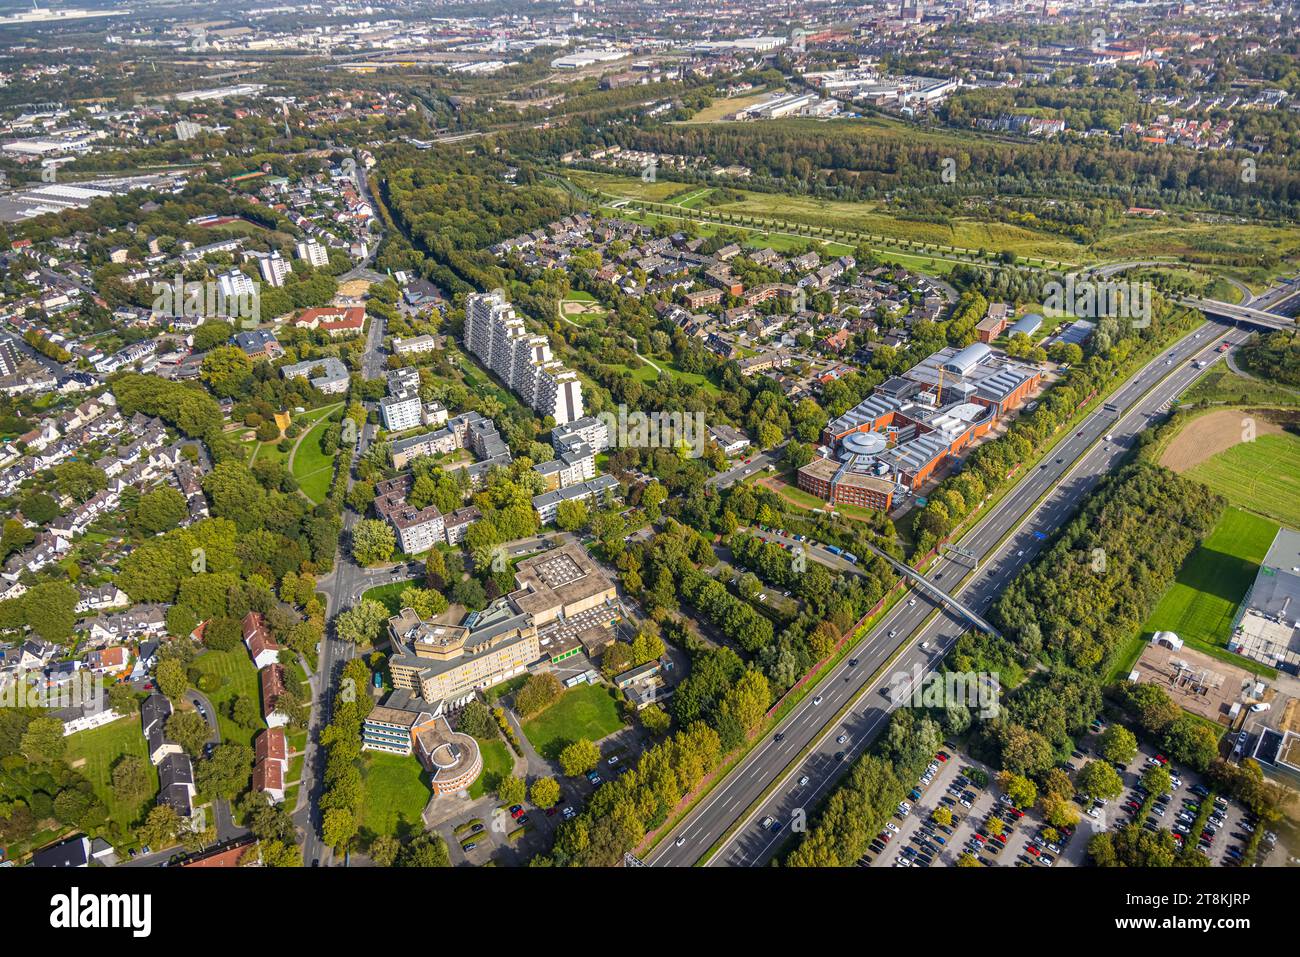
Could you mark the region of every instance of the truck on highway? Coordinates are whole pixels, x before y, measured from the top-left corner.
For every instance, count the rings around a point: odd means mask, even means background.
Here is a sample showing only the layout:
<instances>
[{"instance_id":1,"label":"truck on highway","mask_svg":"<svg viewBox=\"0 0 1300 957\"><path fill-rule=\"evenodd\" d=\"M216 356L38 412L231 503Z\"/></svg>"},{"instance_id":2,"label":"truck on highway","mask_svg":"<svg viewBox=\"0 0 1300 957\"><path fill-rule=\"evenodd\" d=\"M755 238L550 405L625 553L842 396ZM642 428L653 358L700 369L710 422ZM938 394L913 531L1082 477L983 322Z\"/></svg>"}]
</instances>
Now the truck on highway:
<instances>
[{"instance_id":1,"label":"truck on highway","mask_svg":"<svg viewBox=\"0 0 1300 957\"><path fill-rule=\"evenodd\" d=\"M842 557L847 561L851 563L856 565L859 559L854 555L852 553L844 552Z\"/></svg>"},{"instance_id":2,"label":"truck on highway","mask_svg":"<svg viewBox=\"0 0 1300 957\"><path fill-rule=\"evenodd\" d=\"M825 547L827 551L833 554L838 555L842 554L842 550L840 547L833 545L827 545Z\"/></svg>"}]
</instances>

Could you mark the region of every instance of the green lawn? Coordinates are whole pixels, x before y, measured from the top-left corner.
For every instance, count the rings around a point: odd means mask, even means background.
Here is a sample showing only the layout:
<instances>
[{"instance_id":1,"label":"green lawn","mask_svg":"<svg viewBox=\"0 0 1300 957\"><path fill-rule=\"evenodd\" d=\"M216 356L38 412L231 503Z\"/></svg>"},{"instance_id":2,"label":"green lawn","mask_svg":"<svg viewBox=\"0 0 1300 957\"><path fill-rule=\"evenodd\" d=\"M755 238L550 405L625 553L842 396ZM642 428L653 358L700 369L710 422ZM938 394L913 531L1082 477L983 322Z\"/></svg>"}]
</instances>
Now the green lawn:
<instances>
[{"instance_id":1,"label":"green lawn","mask_svg":"<svg viewBox=\"0 0 1300 957\"><path fill-rule=\"evenodd\" d=\"M208 650L195 659L194 667L202 672L217 675L222 683L216 691L205 694L215 707L223 741L229 741L251 745L254 737L265 725L259 720L256 727L247 728L234 722L227 713L230 701L239 696L250 696L261 712L261 694L258 673L242 644L226 651Z\"/></svg>"},{"instance_id":2,"label":"green lawn","mask_svg":"<svg viewBox=\"0 0 1300 957\"><path fill-rule=\"evenodd\" d=\"M362 598L377 601L384 605L391 617L399 614L401 609L400 594L408 588L421 585L418 580L409 579L396 582L392 582L369 589L363 593Z\"/></svg>"},{"instance_id":3,"label":"green lawn","mask_svg":"<svg viewBox=\"0 0 1300 957\"><path fill-rule=\"evenodd\" d=\"M1259 563L1266 554L1278 529L1274 522L1236 508L1229 508L1208 538L1185 561L1175 580L1143 627L1146 634L1162 630L1173 631L1190 644L1200 647L1225 647L1238 605L1256 576Z\"/></svg>"},{"instance_id":4,"label":"green lawn","mask_svg":"<svg viewBox=\"0 0 1300 957\"><path fill-rule=\"evenodd\" d=\"M330 421L327 415L318 422L304 435L292 456L291 465L292 472L304 494L314 502L318 504L324 500L332 481L337 453L328 456L321 449L321 439Z\"/></svg>"},{"instance_id":5,"label":"green lawn","mask_svg":"<svg viewBox=\"0 0 1300 957\"><path fill-rule=\"evenodd\" d=\"M138 713L121 719L102 727L73 734L67 738L67 761L90 781L96 794L107 805L112 822L125 832L130 833L134 824L139 822L155 802L158 787L158 773L149 761L147 745L142 732ZM111 787L111 773L114 762L128 753L144 758L150 783L148 793L139 801L127 802L120 799Z\"/></svg>"},{"instance_id":6,"label":"green lawn","mask_svg":"<svg viewBox=\"0 0 1300 957\"><path fill-rule=\"evenodd\" d=\"M1300 528L1300 437L1285 433L1258 436L1253 442L1243 442L1218 454L1187 471L1186 476L1202 482L1226 498L1234 505L1264 515L1292 528Z\"/></svg>"},{"instance_id":7,"label":"green lawn","mask_svg":"<svg viewBox=\"0 0 1300 957\"><path fill-rule=\"evenodd\" d=\"M566 745L581 738L596 741L620 729L623 725L617 702L611 689L604 685L582 684L568 690L550 707L537 716L523 723L524 733L539 753L554 760Z\"/></svg>"},{"instance_id":8,"label":"green lawn","mask_svg":"<svg viewBox=\"0 0 1300 957\"><path fill-rule=\"evenodd\" d=\"M506 743L499 738L491 740L478 739L483 765L482 771L469 789L469 797L476 799L495 791L501 780L510 775L513 769L514 761Z\"/></svg>"},{"instance_id":9,"label":"green lawn","mask_svg":"<svg viewBox=\"0 0 1300 957\"><path fill-rule=\"evenodd\" d=\"M413 756L403 756L373 751L363 752L362 770L364 793L361 827L376 835L402 835L418 833L424 829L421 814L431 795L431 790L419 761Z\"/></svg>"}]
</instances>

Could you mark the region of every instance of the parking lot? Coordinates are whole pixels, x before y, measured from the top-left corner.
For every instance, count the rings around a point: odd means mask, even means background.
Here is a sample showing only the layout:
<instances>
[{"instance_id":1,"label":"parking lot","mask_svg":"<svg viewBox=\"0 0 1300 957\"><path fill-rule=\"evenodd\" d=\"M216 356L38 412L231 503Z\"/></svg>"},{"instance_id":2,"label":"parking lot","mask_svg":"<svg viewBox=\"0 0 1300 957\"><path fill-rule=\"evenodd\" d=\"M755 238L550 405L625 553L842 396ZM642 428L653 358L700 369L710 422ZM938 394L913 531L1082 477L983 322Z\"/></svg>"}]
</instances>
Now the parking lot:
<instances>
[{"instance_id":1,"label":"parking lot","mask_svg":"<svg viewBox=\"0 0 1300 957\"><path fill-rule=\"evenodd\" d=\"M1078 866L1088 864L1087 845L1095 834L1126 824L1147 799L1140 782L1145 769L1158 763L1170 771L1174 786L1165 795L1153 795L1141 825L1149 830L1170 829L1180 842L1193 839L1215 866L1232 866L1239 863L1252 829L1258 825L1244 809L1224 797L1216 797L1209 808L1202 807L1208 789L1198 774L1177 767L1149 747L1141 747L1133 761L1118 770L1126 788L1118 799L1102 802L1076 796L1081 819L1075 828L1053 828L1036 807L1021 811L995 784L992 770L946 744L857 865L866 867L953 866L967 853L984 866ZM1094 749L1104 724L1097 722L1064 768L1072 776L1088 760L1098 760ZM952 821L934 818L938 809L946 809ZM1266 841L1261 850L1266 856L1273 844Z\"/></svg>"}]
</instances>

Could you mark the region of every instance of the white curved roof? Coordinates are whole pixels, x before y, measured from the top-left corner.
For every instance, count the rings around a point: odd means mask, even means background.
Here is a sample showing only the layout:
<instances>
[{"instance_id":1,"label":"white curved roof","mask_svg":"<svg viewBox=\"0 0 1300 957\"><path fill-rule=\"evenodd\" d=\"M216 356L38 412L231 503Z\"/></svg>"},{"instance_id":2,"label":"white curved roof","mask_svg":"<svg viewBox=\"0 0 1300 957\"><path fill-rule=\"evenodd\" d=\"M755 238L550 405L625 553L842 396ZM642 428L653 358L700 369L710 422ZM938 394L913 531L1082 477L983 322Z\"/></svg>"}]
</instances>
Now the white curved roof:
<instances>
[{"instance_id":1,"label":"white curved roof","mask_svg":"<svg viewBox=\"0 0 1300 957\"><path fill-rule=\"evenodd\" d=\"M951 357L948 361L944 362L942 368L946 371L962 375L969 375L980 362L992 354L991 348L986 344L976 342L964 348Z\"/></svg>"}]
</instances>

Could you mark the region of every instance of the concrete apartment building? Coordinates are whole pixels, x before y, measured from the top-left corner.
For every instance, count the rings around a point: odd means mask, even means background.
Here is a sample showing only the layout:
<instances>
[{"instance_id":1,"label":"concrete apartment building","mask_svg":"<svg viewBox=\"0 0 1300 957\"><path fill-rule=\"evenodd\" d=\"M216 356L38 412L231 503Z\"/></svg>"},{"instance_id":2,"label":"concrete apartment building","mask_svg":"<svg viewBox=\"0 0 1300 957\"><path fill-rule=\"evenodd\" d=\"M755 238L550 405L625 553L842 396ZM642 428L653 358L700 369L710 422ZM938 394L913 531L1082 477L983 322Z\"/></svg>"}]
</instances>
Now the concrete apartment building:
<instances>
[{"instance_id":1,"label":"concrete apartment building","mask_svg":"<svg viewBox=\"0 0 1300 957\"><path fill-rule=\"evenodd\" d=\"M523 321L499 291L487 294L475 294L466 298L464 336L465 346L530 406L542 416L551 416L561 425L583 417L582 389L577 375L552 356L549 341L545 336L528 334Z\"/></svg>"}]
</instances>

